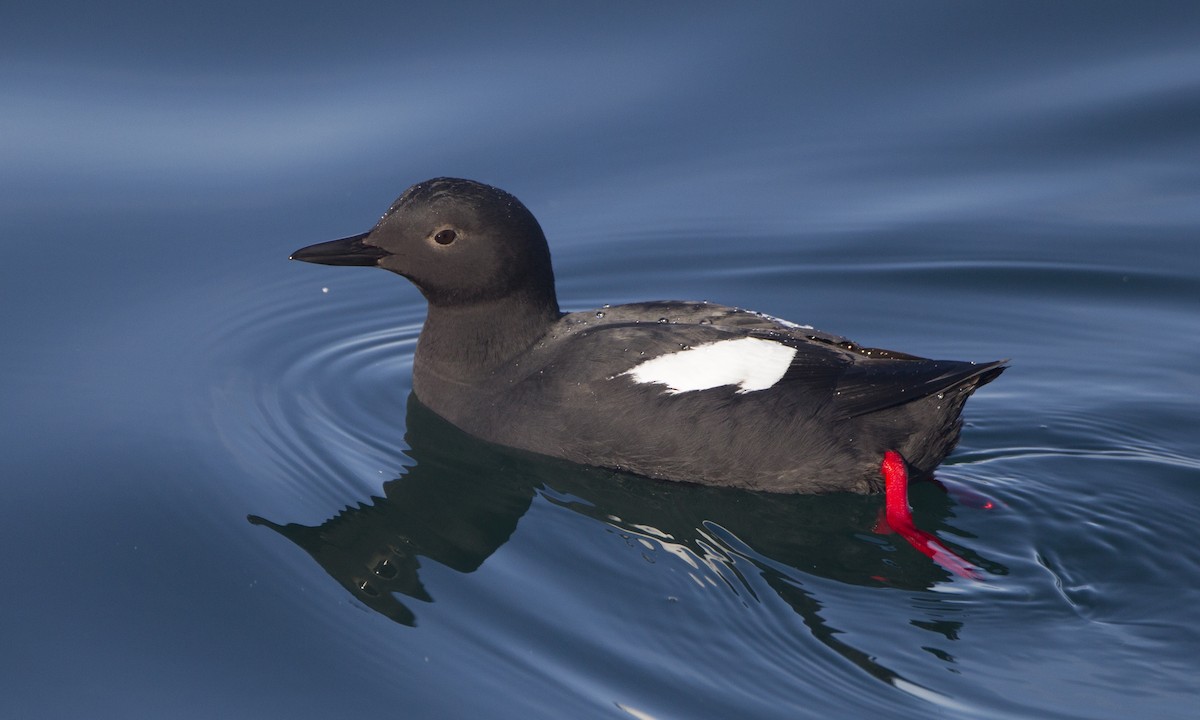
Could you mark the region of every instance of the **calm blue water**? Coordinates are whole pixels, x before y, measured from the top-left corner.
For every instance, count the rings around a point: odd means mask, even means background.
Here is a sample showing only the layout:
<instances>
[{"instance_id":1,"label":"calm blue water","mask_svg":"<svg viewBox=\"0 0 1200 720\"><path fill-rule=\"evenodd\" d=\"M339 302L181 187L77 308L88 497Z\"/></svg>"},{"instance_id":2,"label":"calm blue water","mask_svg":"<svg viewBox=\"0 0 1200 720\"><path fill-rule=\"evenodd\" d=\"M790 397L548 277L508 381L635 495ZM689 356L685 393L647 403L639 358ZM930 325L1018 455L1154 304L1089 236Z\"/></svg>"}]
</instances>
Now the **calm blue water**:
<instances>
[{"instance_id":1,"label":"calm blue water","mask_svg":"<svg viewBox=\"0 0 1200 720\"><path fill-rule=\"evenodd\" d=\"M183 7L44 4L0 12L0 200L3 422L0 434L3 717L797 718L1190 718L1200 700L1200 378L1200 47L1195 3L944 3L560 9L556 6L205 4ZM982 583L954 577L894 537L873 533L880 497L774 497L659 483L501 453L458 435L409 399L411 357L425 308L415 289L386 272L289 264L292 249L367 229L406 185L442 173L472 177L515 192L541 220L551 244L566 309L655 298L703 299L757 309L879 346L937 357L1013 360L1011 370L969 402L963 443L939 474L952 493L921 486L912 495L918 521L987 572Z\"/></svg>"}]
</instances>

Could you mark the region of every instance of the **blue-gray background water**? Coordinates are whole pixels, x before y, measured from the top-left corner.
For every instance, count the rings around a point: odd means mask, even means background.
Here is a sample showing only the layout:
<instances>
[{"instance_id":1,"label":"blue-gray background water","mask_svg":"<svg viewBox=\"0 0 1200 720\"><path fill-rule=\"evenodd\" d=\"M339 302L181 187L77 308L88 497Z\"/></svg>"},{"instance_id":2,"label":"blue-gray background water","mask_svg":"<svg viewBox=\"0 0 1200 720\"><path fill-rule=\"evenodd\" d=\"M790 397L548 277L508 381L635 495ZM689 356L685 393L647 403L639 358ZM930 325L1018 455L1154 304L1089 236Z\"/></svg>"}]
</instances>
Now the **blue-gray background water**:
<instances>
[{"instance_id":1,"label":"blue-gray background water","mask_svg":"<svg viewBox=\"0 0 1200 720\"><path fill-rule=\"evenodd\" d=\"M168 4L45 2L0 10L0 246L2 415L0 716L15 717L774 718L778 717L1189 718L1200 708L1200 380L1200 5L1193 3L853 3L560 5L548 3ZM540 219L550 240L565 309L666 297L741 305L881 346L934 357L1012 360L1012 369L970 401L962 444L938 475L951 493L922 485L912 494L917 520L986 571L983 582L954 577L893 536L874 532L881 498L761 496L660 483L510 455L465 439L409 401L411 356L425 308L413 287L386 272L288 263L294 248L366 230L405 186L435 175L469 176L513 191Z\"/></svg>"}]
</instances>

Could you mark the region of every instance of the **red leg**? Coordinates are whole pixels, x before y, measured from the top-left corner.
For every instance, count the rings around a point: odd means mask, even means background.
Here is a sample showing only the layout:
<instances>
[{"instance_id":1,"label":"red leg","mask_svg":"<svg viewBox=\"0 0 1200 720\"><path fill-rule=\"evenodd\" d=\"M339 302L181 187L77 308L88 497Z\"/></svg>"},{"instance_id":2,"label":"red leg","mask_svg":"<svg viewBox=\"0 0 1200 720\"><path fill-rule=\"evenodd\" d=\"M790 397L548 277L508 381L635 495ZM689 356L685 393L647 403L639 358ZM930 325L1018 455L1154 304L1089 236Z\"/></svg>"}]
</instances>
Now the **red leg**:
<instances>
[{"instance_id":1,"label":"red leg","mask_svg":"<svg viewBox=\"0 0 1200 720\"><path fill-rule=\"evenodd\" d=\"M942 544L936 536L915 527L908 500L908 475L905 461L899 453L890 450L885 453L881 468L885 481L886 505L886 521L888 526L903 537L916 549L932 559L944 568L963 577L978 580L984 577L977 568Z\"/></svg>"}]
</instances>

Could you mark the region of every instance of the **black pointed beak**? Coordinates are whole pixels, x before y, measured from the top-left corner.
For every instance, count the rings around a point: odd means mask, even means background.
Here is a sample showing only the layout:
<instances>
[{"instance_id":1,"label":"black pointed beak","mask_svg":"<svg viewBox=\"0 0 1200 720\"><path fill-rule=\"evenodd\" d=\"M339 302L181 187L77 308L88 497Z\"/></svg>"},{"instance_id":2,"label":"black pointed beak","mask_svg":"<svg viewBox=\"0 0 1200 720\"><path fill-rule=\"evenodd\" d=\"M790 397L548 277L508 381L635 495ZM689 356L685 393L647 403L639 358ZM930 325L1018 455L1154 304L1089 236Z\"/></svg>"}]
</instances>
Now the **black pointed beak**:
<instances>
[{"instance_id":1,"label":"black pointed beak","mask_svg":"<svg viewBox=\"0 0 1200 720\"><path fill-rule=\"evenodd\" d=\"M390 255L387 251L376 246L366 244L364 240L370 233L364 233L359 235L316 244L302 248L291 254L290 259L313 263L340 266L375 266L379 260Z\"/></svg>"}]
</instances>

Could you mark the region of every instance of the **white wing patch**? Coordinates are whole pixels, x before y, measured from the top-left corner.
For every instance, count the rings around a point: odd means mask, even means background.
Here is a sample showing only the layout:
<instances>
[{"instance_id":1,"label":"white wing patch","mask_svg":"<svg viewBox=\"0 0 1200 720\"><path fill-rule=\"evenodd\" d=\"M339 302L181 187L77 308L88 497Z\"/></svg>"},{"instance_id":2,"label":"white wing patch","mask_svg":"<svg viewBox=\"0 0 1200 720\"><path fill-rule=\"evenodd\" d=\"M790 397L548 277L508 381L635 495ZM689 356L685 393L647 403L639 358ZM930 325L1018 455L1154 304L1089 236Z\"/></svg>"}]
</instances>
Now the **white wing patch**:
<instances>
[{"instance_id":1,"label":"white wing patch","mask_svg":"<svg viewBox=\"0 0 1200 720\"><path fill-rule=\"evenodd\" d=\"M787 371L796 353L796 349L770 340L748 337L704 344L648 360L623 373L639 383L665 385L668 393L675 394L732 385L738 385L738 394L768 389L777 383Z\"/></svg>"}]
</instances>

